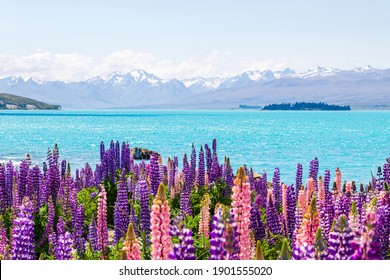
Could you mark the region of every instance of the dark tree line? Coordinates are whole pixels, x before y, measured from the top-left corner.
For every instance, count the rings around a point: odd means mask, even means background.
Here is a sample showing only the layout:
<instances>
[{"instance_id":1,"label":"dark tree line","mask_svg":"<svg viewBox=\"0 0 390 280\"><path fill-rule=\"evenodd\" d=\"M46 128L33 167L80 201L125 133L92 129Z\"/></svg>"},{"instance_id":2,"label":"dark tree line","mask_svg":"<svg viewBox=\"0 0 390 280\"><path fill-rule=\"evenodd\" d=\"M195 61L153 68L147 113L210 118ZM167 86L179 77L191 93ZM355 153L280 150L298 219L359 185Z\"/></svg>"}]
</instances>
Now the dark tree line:
<instances>
[{"instance_id":1,"label":"dark tree line","mask_svg":"<svg viewBox=\"0 0 390 280\"><path fill-rule=\"evenodd\" d=\"M351 110L350 106L348 105L343 106L341 105L328 104L323 102L316 103L312 102L297 102L295 103L291 103L271 104L266 106L261 110L321 110L342 111L347 111Z\"/></svg>"}]
</instances>

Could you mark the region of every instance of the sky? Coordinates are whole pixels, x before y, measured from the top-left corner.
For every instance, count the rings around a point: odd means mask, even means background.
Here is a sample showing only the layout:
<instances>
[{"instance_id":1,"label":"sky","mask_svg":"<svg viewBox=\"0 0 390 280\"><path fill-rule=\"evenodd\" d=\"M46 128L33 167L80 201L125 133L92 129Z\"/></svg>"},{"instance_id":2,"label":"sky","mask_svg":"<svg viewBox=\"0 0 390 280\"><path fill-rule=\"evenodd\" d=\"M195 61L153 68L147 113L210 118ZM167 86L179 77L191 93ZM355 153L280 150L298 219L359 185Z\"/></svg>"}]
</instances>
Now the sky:
<instances>
[{"instance_id":1,"label":"sky","mask_svg":"<svg viewBox=\"0 0 390 280\"><path fill-rule=\"evenodd\" d=\"M26 1L14 0L1 3L0 30L0 77L19 75L47 80L79 81L96 76L106 76L115 71L126 72L136 69L143 69L162 78L177 78L182 79L197 76L229 76L249 70L280 70L289 67L299 72L315 66L333 67L346 70L367 65L382 69L390 68L390 1L386 0L336 0L319 1L307 0L223 1L219 0L169 1L130 1L120 0L112 1L88 0L48 1L44 0Z\"/></svg>"}]
</instances>

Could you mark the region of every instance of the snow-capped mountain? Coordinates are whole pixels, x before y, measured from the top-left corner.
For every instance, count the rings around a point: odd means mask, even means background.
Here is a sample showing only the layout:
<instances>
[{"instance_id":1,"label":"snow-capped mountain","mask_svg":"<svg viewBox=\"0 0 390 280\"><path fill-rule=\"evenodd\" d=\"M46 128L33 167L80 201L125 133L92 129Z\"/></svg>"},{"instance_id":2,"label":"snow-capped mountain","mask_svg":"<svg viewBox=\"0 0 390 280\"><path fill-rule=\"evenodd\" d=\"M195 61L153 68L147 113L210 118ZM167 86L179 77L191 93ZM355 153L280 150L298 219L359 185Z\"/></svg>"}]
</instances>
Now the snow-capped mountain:
<instances>
[{"instance_id":1,"label":"snow-capped mountain","mask_svg":"<svg viewBox=\"0 0 390 280\"><path fill-rule=\"evenodd\" d=\"M300 73L288 68L281 71L248 71L229 78L213 77L209 78L197 77L186 79L181 81L176 79L165 80L143 70L136 70L126 73L115 72L105 77L94 77L87 80L78 82L42 81L33 77L29 78L18 76L14 76L0 79L0 92L15 94L54 104L61 104L63 108L229 108L236 107L240 104L257 105L266 105L271 102L308 101L320 101L351 105L355 104L359 108L376 108L376 106L390 106L390 69L380 70L367 65L349 70L345 70L323 67L316 67Z\"/></svg>"}]
</instances>

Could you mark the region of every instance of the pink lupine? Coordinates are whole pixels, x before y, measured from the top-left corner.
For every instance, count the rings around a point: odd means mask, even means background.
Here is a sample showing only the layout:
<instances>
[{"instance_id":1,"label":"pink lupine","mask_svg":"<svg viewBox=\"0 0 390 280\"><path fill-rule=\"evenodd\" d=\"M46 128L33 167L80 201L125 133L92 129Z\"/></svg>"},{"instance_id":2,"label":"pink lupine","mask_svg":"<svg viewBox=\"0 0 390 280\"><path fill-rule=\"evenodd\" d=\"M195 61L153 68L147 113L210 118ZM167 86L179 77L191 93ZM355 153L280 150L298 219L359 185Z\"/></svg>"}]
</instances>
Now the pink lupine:
<instances>
[{"instance_id":1,"label":"pink lupine","mask_svg":"<svg viewBox=\"0 0 390 280\"><path fill-rule=\"evenodd\" d=\"M295 246L298 247L305 243L310 246L313 246L315 239L317 228L318 228L320 223L319 216L316 206L316 199L314 196L311 201L310 205L306 213L303 217L301 226L296 237L296 241Z\"/></svg>"},{"instance_id":2,"label":"pink lupine","mask_svg":"<svg viewBox=\"0 0 390 280\"><path fill-rule=\"evenodd\" d=\"M298 202L299 206L302 211L302 213L305 213L307 209L307 205L306 200L305 192L302 186L298 193Z\"/></svg>"},{"instance_id":3,"label":"pink lupine","mask_svg":"<svg viewBox=\"0 0 390 280\"><path fill-rule=\"evenodd\" d=\"M320 204L323 203L324 203L325 199L325 190L324 181L320 175L318 182L318 199Z\"/></svg>"},{"instance_id":4,"label":"pink lupine","mask_svg":"<svg viewBox=\"0 0 390 280\"><path fill-rule=\"evenodd\" d=\"M107 245L108 247L108 237L107 216L107 196L104 188L102 185L101 190L100 194L99 192L98 207L98 219L97 223L98 229L97 227L98 237L98 248L105 256L105 252Z\"/></svg>"},{"instance_id":5,"label":"pink lupine","mask_svg":"<svg viewBox=\"0 0 390 280\"><path fill-rule=\"evenodd\" d=\"M336 195L340 194L342 178L342 176L341 172L339 168L337 168L335 172L335 176L336 190L335 196Z\"/></svg>"},{"instance_id":6,"label":"pink lupine","mask_svg":"<svg viewBox=\"0 0 390 280\"><path fill-rule=\"evenodd\" d=\"M307 194L306 200L306 204L309 205L311 201L313 194L316 190L316 181L311 177L310 177L307 182L307 191L306 196Z\"/></svg>"},{"instance_id":7,"label":"pink lupine","mask_svg":"<svg viewBox=\"0 0 390 280\"><path fill-rule=\"evenodd\" d=\"M246 176L244 168L240 167L235 178L234 183L232 199L232 207L235 221L237 225L238 239L240 250L239 256L241 260L250 260L250 229L249 231L250 223L251 197L250 185L248 182L248 177Z\"/></svg>"},{"instance_id":8,"label":"pink lupine","mask_svg":"<svg viewBox=\"0 0 390 280\"><path fill-rule=\"evenodd\" d=\"M203 197L201 204L200 218L199 225L199 234L201 234L206 238L208 239L209 238L210 230L210 204L211 202L210 197L208 193L206 193Z\"/></svg>"},{"instance_id":9,"label":"pink lupine","mask_svg":"<svg viewBox=\"0 0 390 280\"><path fill-rule=\"evenodd\" d=\"M151 215L151 235L152 249L151 256L153 260L168 260L172 245L170 231L170 208L166 196L164 186L163 184L160 184L155 198L153 202L152 210Z\"/></svg>"},{"instance_id":10,"label":"pink lupine","mask_svg":"<svg viewBox=\"0 0 390 280\"><path fill-rule=\"evenodd\" d=\"M124 242L124 247L126 251L126 256L127 260L139 260L141 259L140 252L140 246L136 237L133 225L134 224L130 223L127 231L126 238Z\"/></svg>"}]
</instances>

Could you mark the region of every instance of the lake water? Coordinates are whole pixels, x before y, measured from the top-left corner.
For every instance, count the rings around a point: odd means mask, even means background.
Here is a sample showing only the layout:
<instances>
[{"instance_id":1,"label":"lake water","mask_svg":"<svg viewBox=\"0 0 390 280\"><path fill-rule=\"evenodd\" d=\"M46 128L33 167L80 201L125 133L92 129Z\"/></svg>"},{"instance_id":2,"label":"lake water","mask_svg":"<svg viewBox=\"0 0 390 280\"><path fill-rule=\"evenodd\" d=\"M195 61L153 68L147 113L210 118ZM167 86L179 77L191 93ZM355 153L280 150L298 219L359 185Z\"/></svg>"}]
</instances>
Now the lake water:
<instances>
[{"instance_id":1,"label":"lake water","mask_svg":"<svg viewBox=\"0 0 390 280\"><path fill-rule=\"evenodd\" d=\"M8 160L19 161L29 152L34 162L41 164L45 157L47 149L58 143L60 150L60 157L71 162L73 169L82 167L86 162L96 164L99 159L99 143L104 140L107 145L111 139L115 140L129 142L131 147L138 146L155 150L161 153L165 162L168 156L177 156L181 159L184 153L191 153L191 144L194 143L198 152L201 144L207 143L211 146L212 139L216 138L218 142L218 155L221 162L225 155L230 157L233 167L237 168L245 163L259 173L264 170L271 176L275 167L280 167L282 181L294 184L296 165L299 161L304 166L304 178L307 177L310 160L318 156L321 175L326 168L331 170L333 177L336 167L340 167L344 180L353 180L367 183L370 179L371 170L376 175L377 165L383 165L390 152L390 111L298 112L233 110L229 111L195 111L137 110L63 111L0 111L0 161Z\"/></svg>"}]
</instances>

